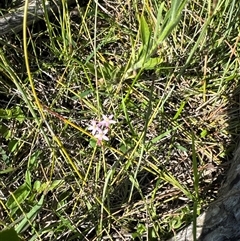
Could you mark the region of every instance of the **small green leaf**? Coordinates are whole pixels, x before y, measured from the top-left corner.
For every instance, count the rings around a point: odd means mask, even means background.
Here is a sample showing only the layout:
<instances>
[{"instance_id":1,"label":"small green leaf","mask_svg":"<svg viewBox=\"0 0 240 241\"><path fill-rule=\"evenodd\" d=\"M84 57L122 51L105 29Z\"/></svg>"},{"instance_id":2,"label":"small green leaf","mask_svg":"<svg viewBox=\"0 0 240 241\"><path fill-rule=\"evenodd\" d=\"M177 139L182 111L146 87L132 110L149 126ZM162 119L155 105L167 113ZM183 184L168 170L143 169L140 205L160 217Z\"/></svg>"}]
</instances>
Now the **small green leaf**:
<instances>
[{"instance_id":1,"label":"small green leaf","mask_svg":"<svg viewBox=\"0 0 240 241\"><path fill-rule=\"evenodd\" d=\"M205 128L203 131L202 129L201 135L200 133L201 138L205 138L207 136L208 132Z\"/></svg>"},{"instance_id":2,"label":"small green leaf","mask_svg":"<svg viewBox=\"0 0 240 241\"><path fill-rule=\"evenodd\" d=\"M154 228L155 227L149 227L148 234L148 240L153 241L157 240L157 236L156 231Z\"/></svg>"},{"instance_id":3,"label":"small green leaf","mask_svg":"<svg viewBox=\"0 0 240 241\"><path fill-rule=\"evenodd\" d=\"M93 91L92 90L88 90L83 92L82 92L78 95L82 98L84 98L91 94L92 94Z\"/></svg>"},{"instance_id":4,"label":"small green leaf","mask_svg":"<svg viewBox=\"0 0 240 241\"><path fill-rule=\"evenodd\" d=\"M3 137L7 140L11 137L11 132L6 126L2 125L0 125L0 135L1 133Z\"/></svg>"},{"instance_id":5,"label":"small green leaf","mask_svg":"<svg viewBox=\"0 0 240 241\"><path fill-rule=\"evenodd\" d=\"M58 187L59 186L65 182L62 180L55 180L53 181L52 182L49 188L49 191L51 191Z\"/></svg>"},{"instance_id":6,"label":"small green leaf","mask_svg":"<svg viewBox=\"0 0 240 241\"><path fill-rule=\"evenodd\" d=\"M184 109L186 103L185 99L183 102L182 100L180 107L177 112L173 118L173 120L177 120L180 115L181 114L183 109Z\"/></svg>"},{"instance_id":7,"label":"small green leaf","mask_svg":"<svg viewBox=\"0 0 240 241\"><path fill-rule=\"evenodd\" d=\"M9 156L6 152L1 146L0 149L0 156L1 160L5 162L5 163L9 163Z\"/></svg>"},{"instance_id":8,"label":"small green leaf","mask_svg":"<svg viewBox=\"0 0 240 241\"><path fill-rule=\"evenodd\" d=\"M97 143L96 139L92 138L90 139L90 143L89 143L92 148L95 148L97 144Z\"/></svg>"},{"instance_id":9,"label":"small green leaf","mask_svg":"<svg viewBox=\"0 0 240 241\"><path fill-rule=\"evenodd\" d=\"M125 154L128 150L126 145L124 144L123 143L120 147L120 151Z\"/></svg>"},{"instance_id":10,"label":"small green leaf","mask_svg":"<svg viewBox=\"0 0 240 241\"><path fill-rule=\"evenodd\" d=\"M33 185L33 190L36 190L34 191L39 192L41 186L41 182L38 180L36 180Z\"/></svg>"},{"instance_id":11,"label":"small green leaf","mask_svg":"<svg viewBox=\"0 0 240 241\"><path fill-rule=\"evenodd\" d=\"M137 228L136 233L135 231L132 235L132 238L136 239L137 238L141 238L144 233L146 232L146 228L144 224L139 223L137 226Z\"/></svg>"},{"instance_id":12,"label":"small green leaf","mask_svg":"<svg viewBox=\"0 0 240 241\"><path fill-rule=\"evenodd\" d=\"M24 121L25 117L20 107L18 105L17 107L10 109L0 109L0 118L7 119L15 119L19 121L21 124Z\"/></svg>"},{"instance_id":13,"label":"small green leaf","mask_svg":"<svg viewBox=\"0 0 240 241\"><path fill-rule=\"evenodd\" d=\"M1 109L0 110L0 118L7 119L11 117L11 112L9 110Z\"/></svg>"},{"instance_id":14,"label":"small green leaf","mask_svg":"<svg viewBox=\"0 0 240 241\"><path fill-rule=\"evenodd\" d=\"M44 191L47 191L48 185L49 187L49 182L46 182L42 183L38 190L39 194L40 193Z\"/></svg>"},{"instance_id":15,"label":"small green leaf","mask_svg":"<svg viewBox=\"0 0 240 241\"><path fill-rule=\"evenodd\" d=\"M181 218L177 217L176 218L172 220L171 225L172 228L174 229L178 229L182 224Z\"/></svg>"},{"instance_id":16,"label":"small green leaf","mask_svg":"<svg viewBox=\"0 0 240 241\"><path fill-rule=\"evenodd\" d=\"M8 148L10 153L14 152L18 146L19 141L14 139L13 139L11 140L10 140L8 144Z\"/></svg>"},{"instance_id":17,"label":"small green leaf","mask_svg":"<svg viewBox=\"0 0 240 241\"><path fill-rule=\"evenodd\" d=\"M179 144L176 144L176 148L179 150L186 152L188 151L187 148L186 148Z\"/></svg>"},{"instance_id":18,"label":"small green leaf","mask_svg":"<svg viewBox=\"0 0 240 241\"><path fill-rule=\"evenodd\" d=\"M15 107L17 108L12 109L12 113L13 117L14 118L20 122L21 124L25 119L25 117L23 112L19 106Z\"/></svg>"},{"instance_id":19,"label":"small green leaf","mask_svg":"<svg viewBox=\"0 0 240 241\"><path fill-rule=\"evenodd\" d=\"M182 125L179 125L175 127L170 130L167 131L154 138L150 141L151 144L155 144L156 143L165 137L170 135L171 132L176 130Z\"/></svg>"}]
</instances>

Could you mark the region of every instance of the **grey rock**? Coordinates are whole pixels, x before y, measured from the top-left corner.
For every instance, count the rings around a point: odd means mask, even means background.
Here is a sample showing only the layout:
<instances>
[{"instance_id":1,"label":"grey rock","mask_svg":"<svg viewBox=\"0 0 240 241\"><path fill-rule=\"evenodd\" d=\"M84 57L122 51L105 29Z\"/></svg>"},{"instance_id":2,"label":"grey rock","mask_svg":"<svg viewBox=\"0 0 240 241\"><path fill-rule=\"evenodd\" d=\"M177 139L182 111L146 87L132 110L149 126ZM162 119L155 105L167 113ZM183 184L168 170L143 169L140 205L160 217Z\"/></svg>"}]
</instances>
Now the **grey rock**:
<instances>
[{"instance_id":1,"label":"grey rock","mask_svg":"<svg viewBox=\"0 0 240 241\"><path fill-rule=\"evenodd\" d=\"M23 26L24 10L24 4L20 6L13 9L7 14L0 16L0 35L18 33L16 32L22 31ZM43 18L46 10L49 15L53 11L57 11L61 5L62 0L50 1L45 1L45 6L43 6L43 1L41 0L30 0L28 6L27 25L30 25L34 22L39 20ZM76 0L68 0L66 1L69 5L76 2ZM23 3L26 1L22 1Z\"/></svg>"},{"instance_id":2,"label":"grey rock","mask_svg":"<svg viewBox=\"0 0 240 241\"><path fill-rule=\"evenodd\" d=\"M219 195L216 201L213 202L205 212L198 217L196 221L197 225L196 232L197 233L196 238L199 241L236 241L240 240L240 145L234 155L233 161L227 175L227 179L225 183L219 192ZM179 232L176 236L170 239L169 241L193 241L193 223L187 227Z\"/></svg>"}]
</instances>

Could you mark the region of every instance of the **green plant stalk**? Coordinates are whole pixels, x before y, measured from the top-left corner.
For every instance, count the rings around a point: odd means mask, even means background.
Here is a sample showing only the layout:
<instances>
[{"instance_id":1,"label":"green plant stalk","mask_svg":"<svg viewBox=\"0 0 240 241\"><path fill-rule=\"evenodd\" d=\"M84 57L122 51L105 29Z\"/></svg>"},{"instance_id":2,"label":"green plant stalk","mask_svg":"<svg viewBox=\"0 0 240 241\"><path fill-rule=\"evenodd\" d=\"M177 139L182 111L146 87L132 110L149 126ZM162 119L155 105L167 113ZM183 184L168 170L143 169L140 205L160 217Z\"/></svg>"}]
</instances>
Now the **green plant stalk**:
<instances>
[{"instance_id":1,"label":"green plant stalk","mask_svg":"<svg viewBox=\"0 0 240 241\"><path fill-rule=\"evenodd\" d=\"M39 113L43 120L45 119L44 113L36 93L32 77L29 64L28 57L27 39L27 17L29 1L27 0L25 2L24 10L23 27L23 41L24 55L25 61L28 77L30 84L32 90L33 96L37 105Z\"/></svg>"},{"instance_id":2,"label":"green plant stalk","mask_svg":"<svg viewBox=\"0 0 240 241\"><path fill-rule=\"evenodd\" d=\"M134 173L134 180L136 181L137 176L142 160L145 148L146 136L147 131L150 124L149 122L151 118L152 106L153 97L154 85L154 83L156 82L152 81L151 89L150 93L149 104L146 111L145 118L145 124L144 129L142 135L143 135L142 142L141 150L140 155L136 169ZM134 182L132 182L132 185L131 190L129 196L128 202L132 201L131 200L134 188Z\"/></svg>"},{"instance_id":3,"label":"green plant stalk","mask_svg":"<svg viewBox=\"0 0 240 241\"><path fill-rule=\"evenodd\" d=\"M197 156L195 146L195 138L193 133L192 136L192 153L193 165L194 185L195 195L194 199L193 216L193 240L196 241L197 241L197 237L196 239L197 233L197 211L199 199L199 177L197 165Z\"/></svg>"}]
</instances>

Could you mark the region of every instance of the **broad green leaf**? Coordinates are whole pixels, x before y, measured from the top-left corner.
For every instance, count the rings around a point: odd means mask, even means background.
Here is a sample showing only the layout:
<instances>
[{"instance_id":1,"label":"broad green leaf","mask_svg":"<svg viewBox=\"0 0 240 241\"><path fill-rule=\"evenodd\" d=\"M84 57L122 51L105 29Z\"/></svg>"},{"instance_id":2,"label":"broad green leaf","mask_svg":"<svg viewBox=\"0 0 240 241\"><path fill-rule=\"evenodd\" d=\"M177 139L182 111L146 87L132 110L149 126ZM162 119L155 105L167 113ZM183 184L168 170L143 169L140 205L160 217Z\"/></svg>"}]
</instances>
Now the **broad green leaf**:
<instances>
[{"instance_id":1,"label":"broad green leaf","mask_svg":"<svg viewBox=\"0 0 240 241\"><path fill-rule=\"evenodd\" d=\"M142 58L129 69L128 70L126 74L127 78L131 78L131 76L130 74L134 71L138 70L139 69L145 70L149 70L153 69L158 65L162 63L163 61L162 57L150 58L146 58L144 57ZM132 76L133 78L136 76Z\"/></svg>"},{"instance_id":2,"label":"broad green leaf","mask_svg":"<svg viewBox=\"0 0 240 241\"><path fill-rule=\"evenodd\" d=\"M30 192L30 190L29 186L25 183L24 184L20 186L17 190L12 193L12 194L9 198L6 204L12 215L16 210L15 208L18 207L19 204L23 203L23 202L28 196ZM13 197L14 195L14 199ZM15 200L16 198L16 202Z\"/></svg>"},{"instance_id":3,"label":"broad green leaf","mask_svg":"<svg viewBox=\"0 0 240 241\"><path fill-rule=\"evenodd\" d=\"M142 42L144 46L148 46L149 45L150 37L151 35L150 30L146 21L143 15L141 15L140 20L140 26L141 36Z\"/></svg>"},{"instance_id":4,"label":"broad green leaf","mask_svg":"<svg viewBox=\"0 0 240 241\"><path fill-rule=\"evenodd\" d=\"M28 169L25 173L26 186L27 184L30 190L31 188L31 173Z\"/></svg>"},{"instance_id":5,"label":"broad green leaf","mask_svg":"<svg viewBox=\"0 0 240 241\"><path fill-rule=\"evenodd\" d=\"M138 51L138 54L133 57L133 62L131 67L126 71L125 78L134 78L135 76L134 72L139 69L144 70L148 70L153 69L159 64L163 61L161 57L151 58L151 57L156 50L160 43L166 38L167 38L172 31L179 22L181 15L183 9L187 1L188 0L180 1L173 1L170 9L166 14L164 19L162 21L162 12L165 4L161 4L158 11L157 21L156 25L160 25L160 22L162 22L161 30L158 26L155 27L153 39L151 39L151 34L152 30L149 27L144 15L141 15L139 20L140 24L140 32L141 36L142 44Z\"/></svg>"},{"instance_id":6,"label":"broad green leaf","mask_svg":"<svg viewBox=\"0 0 240 241\"><path fill-rule=\"evenodd\" d=\"M147 60L143 65L143 67L145 70L149 70L153 69L158 65L162 63L163 61L162 57L157 57L155 58L151 58L147 59Z\"/></svg>"},{"instance_id":7,"label":"broad green leaf","mask_svg":"<svg viewBox=\"0 0 240 241\"><path fill-rule=\"evenodd\" d=\"M42 195L38 203L32 208L30 212L28 212L24 218L18 225L16 228L16 231L18 234L26 230L29 226L30 225L31 225L35 218L38 214L41 209L41 208L43 204L44 198L46 196Z\"/></svg>"},{"instance_id":8,"label":"broad green leaf","mask_svg":"<svg viewBox=\"0 0 240 241\"><path fill-rule=\"evenodd\" d=\"M9 167L5 169L0 171L0 174L5 174L16 170L16 168L10 167Z\"/></svg>"},{"instance_id":9,"label":"broad green leaf","mask_svg":"<svg viewBox=\"0 0 240 241\"><path fill-rule=\"evenodd\" d=\"M28 160L28 169L31 171L38 166L38 159L42 152L43 151L39 151L39 150L35 152L34 152Z\"/></svg>"},{"instance_id":10,"label":"broad green leaf","mask_svg":"<svg viewBox=\"0 0 240 241\"><path fill-rule=\"evenodd\" d=\"M10 228L12 229L8 229L0 231L0 241L20 241L19 236L18 238L17 232L13 229L15 228Z\"/></svg>"},{"instance_id":11,"label":"broad green leaf","mask_svg":"<svg viewBox=\"0 0 240 241\"><path fill-rule=\"evenodd\" d=\"M164 4L161 4L158 11L157 22L158 25L155 30L157 33L157 35L155 31L154 38L154 45L152 48L151 52L154 52L157 46L167 38L171 33L175 27L176 27L180 20L183 9L187 2L187 0L181 0L183 1L177 0L173 0L171 4L171 7L167 12L163 20L162 19L162 13L164 6ZM162 22L162 25L159 32L158 27L160 22Z\"/></svg>"},{"instance_id":12,"label":"broad green leaf","mask_svg":"<svg viewBox=\"0 0 240 241\"><path fill-rule=\"evenodd\" d=\"M158 9L157 20L157 21L154 31L154 38L153 36L154 45L158 45L157 40L160 33L160 27L163 22L163 15L164 3L163 1Z\"/></svg>"},{"instance_id":13,"label":"broad green leaf","mask_svg":"<svg viewBox=\"0 0 240 241\"><path fill-rule=\"evenodd\" d=\"M42 183L40 187L39 186L37 191L40 192L38 193L51 191L53 190L63 183L65 181L61 180L55 180L51 182L46 182Z\"/></svg>"},{"instance_id":14,"label":"broad green leaf","mask_svg":"<svg viewBox=\"0 0 240 241\"><path fill-rule=\"evenodd\" d=\"M155 144L156 143L160 140L167 136L169 136L171 132L176 130L183 124L179 125L175 127L170 130L167 131L154 138L150 141L151 144Z\"/></svg>"},{"instance_id":15,"label":"broad green leaf","mask_svg":"<svg viewBox=\"0 0 240 241\"><path fill-rule=\"evenodd\" d=\"M145 231L146 233L146 228L144 224L140 223L137 225L137 228L136 233L135 231L132 235L132 239L133 237L135 241L136 238L141 238L143 235Z\"/></svg>"}]
</instances>

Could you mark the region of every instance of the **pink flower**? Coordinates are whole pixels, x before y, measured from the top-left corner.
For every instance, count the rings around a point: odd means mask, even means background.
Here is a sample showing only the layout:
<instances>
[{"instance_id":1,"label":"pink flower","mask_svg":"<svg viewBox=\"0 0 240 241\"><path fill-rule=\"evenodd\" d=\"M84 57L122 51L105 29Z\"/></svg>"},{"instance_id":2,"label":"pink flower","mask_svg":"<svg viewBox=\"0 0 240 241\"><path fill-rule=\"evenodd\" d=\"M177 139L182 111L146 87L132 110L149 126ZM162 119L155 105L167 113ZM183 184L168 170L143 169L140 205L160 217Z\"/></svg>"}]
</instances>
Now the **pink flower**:
<instances>
[{"instance_id":1,"label":"pink flower","mask_svg":"<svg viewBox=\"0 0 240 241\"><path fill-rule=\"evenodd\" d=\"M101 145L103 140L108 141L109 141L109 139L107 135L109 129L111 124L115 124L117 122L112 119L113 117L113 115L107 116L103 115L103 120L98 122L99 121L93 120L92 120L90 125L88 126L88 130L91 130L92 135L97 139L97 145Z\"/></svg>"},{"instance_id":2,"label":"pink flower","mask_svg":"<svg viewBox=\"0 0 240 241\"><path fill-rule=\"evenodd\" d=\"M108 141L109 139L106 135L108 131L108 129L103 130L99 129L97 134L95 136L97 139L97 144L100 145L101 145L102 141L104 140Z\"/></svg>"},{"instance_id":3,"label":"pink flower","mask_svg":"<svg viewBox=\"0 0 240 241\"><path fill-rule=\"evenodd\" d=\"M88 128L88 130L91 130L92 135L95 135L98 131L99 133L100 127L99 129L98 121L97 123L94 119L93 121L92 119L91 124Z\"/></svg>"},{"instance_id":4,"label":"pink flower","mask_svg":"<svg viewBox=\"0 0 240 241\"><path fill-rule=\"evenodd\" d=\"M117 122L113 120L112 121L113 115L108 116L108 117L104 115L103 116L103 120L98 124L101 125L103 128L105 125L106 129L107 127L108 129L111 124L115 124Z\"/></svg>"}]
</instances>

